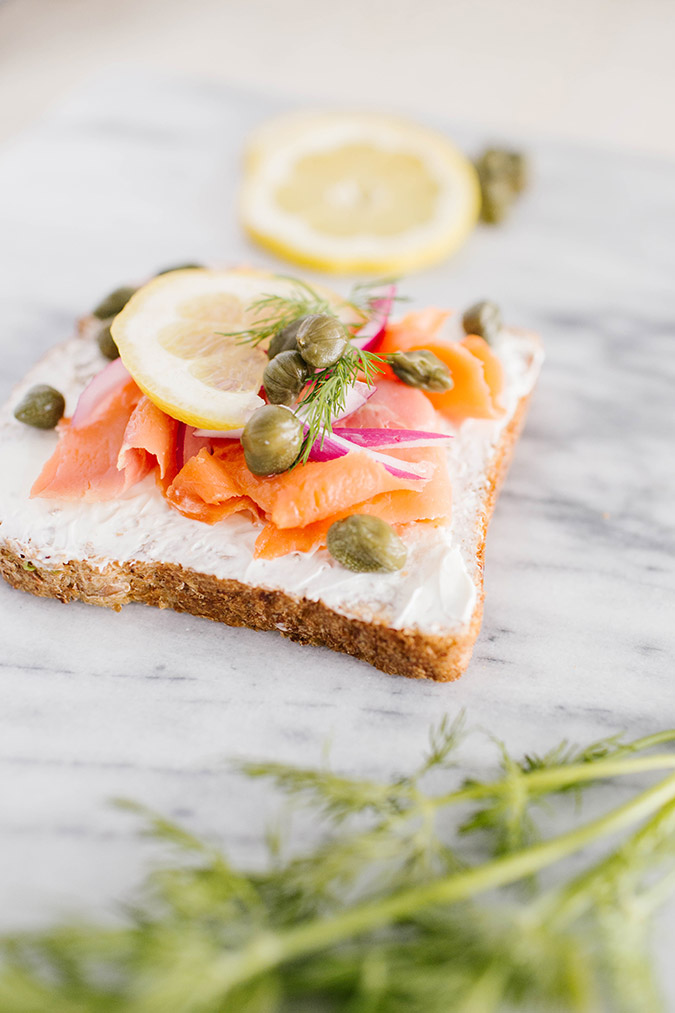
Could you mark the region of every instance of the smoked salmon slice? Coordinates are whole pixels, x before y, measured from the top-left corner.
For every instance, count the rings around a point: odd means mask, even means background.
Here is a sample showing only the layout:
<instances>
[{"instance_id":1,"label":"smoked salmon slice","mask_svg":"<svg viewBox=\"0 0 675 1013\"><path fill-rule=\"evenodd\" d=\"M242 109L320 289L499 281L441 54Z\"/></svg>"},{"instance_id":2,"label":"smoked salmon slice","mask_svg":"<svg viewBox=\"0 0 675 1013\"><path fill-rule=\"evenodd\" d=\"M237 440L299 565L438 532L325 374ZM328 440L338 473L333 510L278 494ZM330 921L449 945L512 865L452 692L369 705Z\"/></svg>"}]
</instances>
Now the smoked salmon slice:
<instances>
[{"instance_id":1,"label":"smoked salmon slice","mask_svg":"<svg viewBox=\"0 0 675 1013\"><path fill-rule=\"evenodd\" d=\"M176 473L176 459L175 448L176 436L179 423L156 406L145 394L134 409L125 429L123 443L118 456L117 467L122 470L135 469L140 473L148 473L156 463L159 469L159 478L167 485L172 481Z\"/></svg>"},{"instance_id":2,"label":"smoked salmon slice","mask_svg":"<svg viewBox=\"0 0 675 1013\"><path fill-rule=\"evenodd\" d=\"M478 335L468 335L462 340L461 344L483 363L484 379L490 391L494 405L500 405L500 396L504 386L504 377L503 368L500 361L494 354L483 337Z\"/></svg>"},{"instance_id":3,"label":"smoked salmon slice","mask_svg":"<svg viewBox=\"0 0 675 1013\"><path fill-rule=\"evenodd\" d=\"M293 551L307 552L320 547L325 547L328 529L334 521L353 513L364 513L378 516L392 525L405 524L415 521L441 521L449 519L451 511L451 488L443 451L439 448L429 448L424 453L424 459L432 461L435 465L434 475L422 489L399 489L387 491L338 511L329 517L305 526L282 528L268 521L256 541L255 555L262 558L275 558Z\"/></svg>"},{"instance_id":4,"label":"smoked salmon slice","mask_svg":"<svg viewBox=\"0 0 675 1013\"><path fill-rule=\"evenodd\" d=\"M91 502L115 499L146 476L157 466L161 480L169 482L175 472L175 440L178 423L155 406L140 390L130 376L113 389L98 405L88 421L76 426L68 422L61 428L59 443L32 488L31 496L69 500L80 499Z\"/></svg>"},{"instance_id":5,"label":"smoked salmon slice","mask_svg":"<svg viewBox=\"0 0 675 1013\"><path fill-rule=\"evenodd\" d=\"M432 307L419 311L413 311L405 315L400 321L388 324L386 328L384 338L377 352L388 353L398 351L406 351L419 348L428 347L426 343L437 338L443 326L450 315L450 311Z\"/></svg>"},{"instance_id":6,"label":"smoked salmon slice","mask_svg":"<svg viewBox=\"0 0 675 1013\"><path fill-rule=\"evenodd\" d=\"M375 391L364 405L336 426L336 432L340 432L340 425L349 428L407 428L431 432L439 431L439 420L433 406L423 392L403 384L395 380L378 378Z\"/></svg>"},{"instance_id":7,"label":"smoked salmon slice","mask_svg":"<svg viewBox=\"0 0 675 1013\"><path fill-rule=\"evenodd\" d=\"M31 489L31 496L69 500L97 501L114 499L145 476L152 467L150 461L139 456L130 458L122 468L118 468L118 461L130 419L143 394L130 377L113 390L100 405L91 421L76 427L67 421L61 429L59 443Z\"/></svg>"},{"instance_id":8,"label":"smoked salmon slice","mask_svg":"<svg viewBox=\"0 0 675 1013\"><path fill-rule=\"evenodd\" d=\"M264 478L253 475L246 466L242 450L238 456L232 455L229 460L236 482L243 493L255 501L271 522L280 528L303 527L336 515L341 511L380 493L397 489L419 489L425 480L409 480L393 476L385 468L366 453L356 450L336 459L325 462L310 462L280 475Z\"/></svg>"},{"instance_id":9,"label":"smoked salmon slice","mask_svg":"<svg viewBox=\"0 0 675 1013\"><path fill-rule=\"evenodd\" d=\"M501 390L501 382L496 382L501 376L501 366L489 350L486 342L482 338L474 337L474 342L482 342L486 350L485 355L490 357L489 370L492 382L492 389L486 378L484 360L473 352L463 341L459 343L437 344L429 343L426 347L447 365L453 378L453 388L441 393L429 392L427 396L436 409L453 422L459 422L467 417L492 419L500 416L501 409L493 393L493 389Z\"/></svg>"},{"instance_id":10,"label":"smoked salmon slice","mask_svg":"<svg viewBox=\"0 0 675 1013\"><path fill-rule=\"evenodd\" d=\"M453 380L453 388L446 392L425 394L432 405L446 417L456 423L467 417L496 418L503 414L499 399L504 383L503 370L500 362L482 337L475 335L466 336L461 342L441 341L438 336L448 314L432 308L418 312L409 313L399 322L388 326L380 350L384 353L425 348L429 350L448 366Z\"/></svg>"},{"instance_id":11,"label":"smoked salmon slice","mask_svg":"<svg viewBox=\"0 0 675 1013\"><path fill-rule=\"evenodd\" d=\"M206 448L202 448L197 455L189 459L166 490L165 495L168 501L178 510L186 516L212 524L236 512L248 510L258 515L256 504L248 497L242 494L232 475L227 460L212 456Z\"/></svg>"}]
</instances>

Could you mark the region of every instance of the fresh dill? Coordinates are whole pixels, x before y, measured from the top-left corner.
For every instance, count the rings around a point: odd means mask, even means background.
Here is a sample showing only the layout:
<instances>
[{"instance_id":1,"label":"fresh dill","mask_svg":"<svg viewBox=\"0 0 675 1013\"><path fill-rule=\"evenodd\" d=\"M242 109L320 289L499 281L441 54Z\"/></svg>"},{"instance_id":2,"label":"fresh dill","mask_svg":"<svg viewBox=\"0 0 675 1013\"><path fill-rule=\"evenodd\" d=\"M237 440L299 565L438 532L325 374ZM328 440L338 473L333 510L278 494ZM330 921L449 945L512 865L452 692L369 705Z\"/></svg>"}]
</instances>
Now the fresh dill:
<instances>
[{"instance_id":1,"label":"fresh dill","mask_svg":"<svg viewBox=\"0 0 675 1013\"><path fill-rule=\"evenodd\" d=\"M614 737L578 750L565 743L543 755L516 760L500 745L494 777L468 778L460 758L465 732L461 720L444 723L432 733L430 750L415 772L386 781L353 779L333 772L268 763L244 766L246 776L269 779L287 796L308 808L322 837L300 850L276 839L266 868L253 871L233 865L218 846L142 808L125 804L143 819L148 833L169 852L115 925L72 923L0 940L0 1009L5 1013L158 1013L287 1013L291 1011L381 1013L495 1013L504 1009L657 1013L665 1008L650 956L650 918L675 891L675 730L627 743ZM652 772L663 776L619 805L583 822L566 796L610 779L633 778ZM544 799L570 827L548 837L538 822ZM545 887L534 877L547 872Z\"/></svg>"},{"instance_id":2,"label":"fresh dill","mask_svg":"<svg viewBox=\"0 0 675 1013\"><path fill-rule=\"evenodd\" d=\"M348 298L341 303L329 300L306 282L290 276L276 275L280 279L290 282L292 286L287 294L264 293L247 307L247 311L255 320L249 327L227 333L223 336L233 337L240 343L258 345L268 341L278 332L301 317L316 314L323 314L340 318L343 314L350 318L350 326L358 327L365 323L373 311L379 289L384 285L394 284L395 279L386 279L355 285ZM405 297L395 295L397 302Z\"/></svg>"},{"instance_id":3,"label":"fresh dill","mask_svg":"<svg viewBox=\"0 0 675 1013\"><path fill-rule=\"evenodd\" d=\"M275 334L301 317L312 314L326 314L338 317L335 306L322 296L310 285L302 280L279 275L280 279L290 281L292 286L289 292L283 295L270 293L262 295L247 307L247 312L255 319L250 327L228 333L224 336L233 337L239 342L256 346L271 339ZM358 306L345 303L342 309L358 311Z\"/></svg>"},{"instance_id":4,"label":"fresh dill","mask_svg":"<svg viewBox=\"0 0 675 1013\"><path fill-rule=\"evenodd\" d=\"M351 319L346 329L354 329L363 325L374 311L383 286L394 285L395 279L384 279L354 285L348 299L341 304L329 301L308 283L290 276L276 276L292 284L290 291L284 295L268 293L249 304L247 311L254 321L249 327L223 335L235 338L237 342L256 346L270 341L277 334L303 316L318 314ZM306 435L298 462L307 462L312 446L317 440L321 442L332 433L333 416L344 410L349 392L359 377L371 387L388 357L362 350L350 344L342 358L334 366L314 371L297 407L307 427ZM405 298L394 294L394 300Z\"/></svg>"},{"instance_id":5,"label":"fresh dill","mask_svg":"<svg viewBox=\"0 0 675 1013\"><path fill-rule=\"evenodd\" d=\"M297 413L307 428L299 461L305 463L315 442L323 443L324 439L331 434L334 414L344 412L348 395L359 377L369 386L373 385L375 377L381 371L386 359L380 355L349 346L345 354L332 366L314 373L297 407Z\"/></svg>"}]
</instances>

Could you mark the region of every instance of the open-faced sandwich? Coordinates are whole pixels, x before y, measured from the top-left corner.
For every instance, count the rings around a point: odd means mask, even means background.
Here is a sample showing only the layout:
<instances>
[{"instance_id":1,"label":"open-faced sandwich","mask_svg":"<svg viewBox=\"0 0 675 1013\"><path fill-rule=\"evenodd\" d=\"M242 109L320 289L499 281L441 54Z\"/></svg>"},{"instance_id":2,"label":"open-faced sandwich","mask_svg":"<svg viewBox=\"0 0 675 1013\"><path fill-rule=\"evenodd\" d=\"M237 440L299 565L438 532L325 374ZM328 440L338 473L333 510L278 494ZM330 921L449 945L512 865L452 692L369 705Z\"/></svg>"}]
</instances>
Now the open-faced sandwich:
<instances>
[{"instance_id":1,"label":"open-faced sandwich","mask_svg":"<svg viewBox=\"0 0 675 1013\"><path fill-rule=\"evenodd\" d=\"M444 310L424 309L394 319L395 287L359 288L349 300L302 281L246 269L225 271L190 268L164 273L137 290L118 289L80 323L78 336L54 348L19 384L0 417L0 568L10 584L38 595L110 606L144 602L255 629L276 630L298 642L322 645L360 657L386 672L442 680L457 679L468 663L482 618L484 542L488 521L540 367L541 351L536 335L503 326L497 307L486 301L454 317Z\"/></svg>"}]
</instances>

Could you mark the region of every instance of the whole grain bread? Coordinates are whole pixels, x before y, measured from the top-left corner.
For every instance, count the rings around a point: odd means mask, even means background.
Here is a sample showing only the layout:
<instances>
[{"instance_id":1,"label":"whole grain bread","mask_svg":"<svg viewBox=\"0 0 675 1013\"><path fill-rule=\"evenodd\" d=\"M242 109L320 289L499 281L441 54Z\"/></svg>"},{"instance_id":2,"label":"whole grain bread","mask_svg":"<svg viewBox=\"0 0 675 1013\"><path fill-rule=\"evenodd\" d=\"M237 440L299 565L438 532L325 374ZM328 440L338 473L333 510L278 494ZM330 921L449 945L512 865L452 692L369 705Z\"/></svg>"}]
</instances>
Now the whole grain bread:
<instances>
[{"instance_id":1,"label":"whole grain bread","mask_svg":"<svg viewBox=\"0 0 675 1013\"><path fill-rule=\"evenodd\" d=\"M0 516L0 571L9 585L32 594L68 602L77 600L118 610L124 605L135 602L186 612L232 626L240 626L260 630L274 630L296 642L322 646L354 656L387 673L441 681L455 681L467 668L481 625L483 610L483 565L487 527L516 442L523 425L529 401L529 393L521 397L508 424L503 430L486 472L474 531L476 603L469 622L444 634L429 634L413 629L397 629L376 621L365 621L344 615L320 601L202 573L175 563L109 560L102 569L84 558L72 559L52 567L31 559L10 540L4 538Z\"/></svg>"}]
</instances>

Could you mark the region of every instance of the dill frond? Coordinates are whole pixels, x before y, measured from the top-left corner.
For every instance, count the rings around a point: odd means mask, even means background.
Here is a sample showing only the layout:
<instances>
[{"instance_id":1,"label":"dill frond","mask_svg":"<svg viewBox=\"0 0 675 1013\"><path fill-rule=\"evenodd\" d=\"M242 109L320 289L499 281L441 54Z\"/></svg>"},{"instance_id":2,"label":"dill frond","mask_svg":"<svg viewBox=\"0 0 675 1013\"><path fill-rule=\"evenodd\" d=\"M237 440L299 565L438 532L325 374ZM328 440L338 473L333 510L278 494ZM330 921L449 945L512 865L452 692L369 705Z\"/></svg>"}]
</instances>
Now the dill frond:
<instances>
[{"instance_id":1,"label":"dill frond","mask_svg":"<svg viewBox=\"0 0 675 1013\"><path fill-rule=\"evenodd\" d=\"M297 405L297 411L306 427L306 433L299 459L303 463L307 461L312 447L317 440L322 444L326 437L330 436L333 430L332 422L334 414L344 412L349 393L360 376L371 387L385 360L382 356L350 346L345 353L334 365L315 372L312 377L304 395Z\"/></svg>"},{"instance_id":2,"label":"dill frond","mask_svg":"<svg viewBox=\"0 0 675 1013\"><path fill-rule=\"evenodd\" d=\"M675 759L673 730L632 742L613 737L580 749L564 742L542 755L514 759L498 741L494 780L466 776L460 755L464 730L462 716L431 731L429 752L413 772L380 781L274 763L245 765L242 776L263 777L315 817L323 831L318 842L288 852L275 841L267 868L253 870L232 864L218 845L132 803L129 807L168 854L122 912L120 925L72 923L0 939L0 1009L5 1013L223 1013L287 1013L291 1011L381 1013L488 1013L501 1010L553 1009L577 1013L600 1009L624 1013L664 1010L650 955L650 918L675 892ZM534 820L543 800L553 807L560 795L619 777L634 778L652 771L666 776L585 823L566 807L568 830L547 836ZM485 859L466 827L481 831L491 857ZM427 784L451 778L458 783L440 795ZM544 889L535 879L543 871L556 873ZM511 889L525 881L532 885L529 895ZM573 875L565 862L574 855Z\"/></svg>"}]
</instances>

